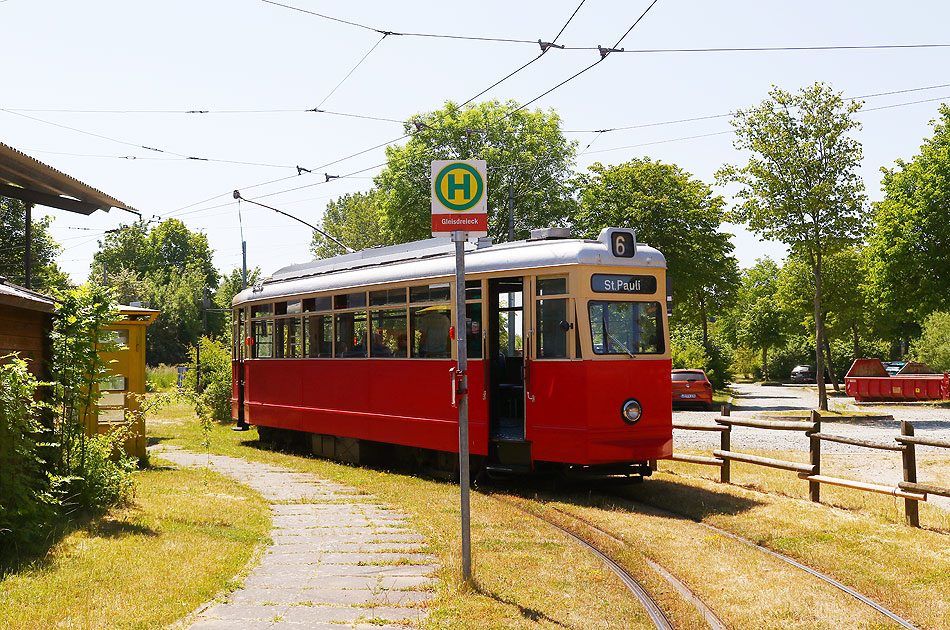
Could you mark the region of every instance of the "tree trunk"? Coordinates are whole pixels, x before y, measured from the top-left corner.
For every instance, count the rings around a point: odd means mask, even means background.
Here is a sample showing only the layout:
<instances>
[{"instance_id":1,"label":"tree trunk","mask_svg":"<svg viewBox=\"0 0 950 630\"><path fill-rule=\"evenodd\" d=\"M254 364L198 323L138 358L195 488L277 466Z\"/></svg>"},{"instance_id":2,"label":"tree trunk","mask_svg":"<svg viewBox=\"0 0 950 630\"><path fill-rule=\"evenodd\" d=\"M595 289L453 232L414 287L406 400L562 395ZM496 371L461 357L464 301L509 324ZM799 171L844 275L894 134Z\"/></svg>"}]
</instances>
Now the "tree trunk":
<instances>
[{"instance_id":1,"label":"tree trunk","mask_svg":"<svg viewBox=\"0 0 950 630\"><path fill-rule=\"evenodd\" d=\"M828 407L827 393L824 380L824 354L822 350L824 335L823 323L821 307L822 289L821 266L821 253L816 251L813 261L813 270L815 282L814 313L816 332L816 380L818 387L818 405L820 410L827 411Z\"/></svg>"},{"instance_id":2,"label":"tree trunk","mask_svg":"<svg viewBox=\"0 0 950 630\"><path fill-rule=\"evenodd\" d=\"M767 360L767 346L763 345L762 350L762 365L763 381L769 381L768 375Z\"/></svg>"},{"instance_id":3,"label":"tree trunk","mask_svg":"<svg viewBox=\"0 0 950 630\"><path fill-rule=\"evenodd\" d=\"M858 332L856 325L852 325L853 339L853 350L855 359L862 357L862 352Z\"/></svg>"},{"instance_id":4,"label":"tree trunk","mask_svg":"<svg viewBox=\"0 0 950 630\"><path fill-rule=\"evenodd\" d=\"M830 343L826 334L824 340L824 346L826 354L826 359L828 363L828 367L829 375L831 379L833 387L836 392L840 391L833 361Z\"/></svg>"}]
</instances>

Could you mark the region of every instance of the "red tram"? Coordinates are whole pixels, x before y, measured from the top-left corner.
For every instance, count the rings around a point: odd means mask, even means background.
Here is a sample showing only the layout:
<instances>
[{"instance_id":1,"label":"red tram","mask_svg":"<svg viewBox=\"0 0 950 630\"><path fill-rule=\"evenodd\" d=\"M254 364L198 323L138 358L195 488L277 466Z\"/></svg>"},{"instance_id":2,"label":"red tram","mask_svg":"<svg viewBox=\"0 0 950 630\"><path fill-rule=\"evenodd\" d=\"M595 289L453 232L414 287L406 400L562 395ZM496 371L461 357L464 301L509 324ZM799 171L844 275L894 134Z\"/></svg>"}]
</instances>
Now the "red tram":
<instances>
[{"instance_id":1,"label":"red tram","mask_svg":"<svg viewBox=\"0 0 950 630\"><path fill-rule=\"evenodd\" d=\"M632 229L606 228L596 240L571 239L564 229L536 230L528 240L494 245L488 238L466 243L466 329L472 469L522 471L553 468L648 476L650 460L670 457L672 446L670 359L666 301L666 262L660 251L636 242ZM378 248L284 268L234 298L233 418L257 427L263 439L307 435L315 454L357 463L380 457L427 457L450 464L458 452L458 411L454 405L455 319L454 245L442 238Z\"/></svg>"}]
</instances>

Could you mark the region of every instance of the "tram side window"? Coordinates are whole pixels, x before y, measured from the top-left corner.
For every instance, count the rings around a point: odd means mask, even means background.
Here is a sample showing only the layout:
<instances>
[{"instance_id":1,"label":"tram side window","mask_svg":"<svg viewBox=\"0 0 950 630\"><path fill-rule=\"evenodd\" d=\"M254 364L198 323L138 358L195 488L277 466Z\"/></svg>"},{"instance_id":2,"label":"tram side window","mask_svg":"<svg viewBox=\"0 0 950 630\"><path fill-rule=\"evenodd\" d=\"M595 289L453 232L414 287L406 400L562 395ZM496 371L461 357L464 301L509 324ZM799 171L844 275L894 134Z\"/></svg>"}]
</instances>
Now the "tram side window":
<instances>
[{"instance_id":1,"label":"tram side window","mask_svg":"<svg viewBox=\"0 0 950 630\"><path fill-rule=\"evenodd\" d=\"M467 357L471 359L478 359L482 358L482 306L481 302L471 302L466 304L466 331Z\"/></svg>"},{"instance_id":2,"label":"tram side window","mask_svg":"<svg viewBox=\"0 0 950 630\"><path fill-rule=\"evenodd\" d=\"M410 303L437 302L448 302L450 299L450 285L446 283L409 287Z\"/></svg>"},{"instance_id":3,"label":"tram side window","mask_svg":"<svg viewBox=\"0 0 950 630\"><path fill-rule=\"evenodd\" d=\"M332 356L332 317L329 313L328 314L314 315L304 318L304 328L303 335L305 346L305 356L312 358L327 358Z\"/></svg>"},{"instance_id":4,"label":"tram side window","mask_svg":"<svg viewBox=\"0 0 950 630\"><path fill-rule=\"evenodd\" d=\"M273 302L268 304L258 304L251 307L251 317L255 318L260 317L268 316L274 314L274 306Z\"/></svg>"},{"instance_id":5,"label":"tram side window","mask_svg":"<svg viewBox=\"0 0 950 630\"><path fill-rule=\"evenodd\" d=\"M234 309L232 312L232 359L237 361L240 357L240 352L243 345L243 341L244 337L243 332L243 318L240 316L244 313L239 309Z\"/></svg>"},{"instance_id":6,"label":"tram side window","mask_svg":"<svg viewBox=\"0 0 950 630\"><path fill-rule=\"evenodd\" d=\"M537 323L536 327L538 336L537 358L541 359L567 358L568 338L567 315L567 305L568 301L565 297L556 299L542 299L537 301Z\"/></svg>"},{"instance_id":7,"label":"tram side window","mask_svg":"<svg viewBox=\"0 0 950 630\"><path fill-rule=\"evenodd\" d=\"M341 294L333 296L334 309L339 309L362 308L366 306L366 292L356 292L354 293Z\"/></svg>"},{"instance_id":8,"label":"tram side window","mask_svg":"<svg viewBox=\"0 0 950 630\"><path fill-rule=\"evenodd\" d=\"M367 357L367 320L365 310L355 312L339 313L335 314L335 357ZM365 294L363 294L365 302Z\"/></svg>"},{"instance_id":9,"label":"tram side window","mask_svg":"<svg viewBox=\"0 0 950 630\"><path fill-rule=\"evenodd\" d=\"M279 319L274 322L275 343L274 346L274 358L284 358L284 352L286 341L287 341L286 336L285 320Z\"/></svg>"},{"instance_id":10,"label":"tram side window","mask_svg":"<svg viewBox=\"0 0 950 630\"><path fill-rule=\"evenodd\" d=\"M316 312L331 311L332 301L331 296L321 296L323 297L309 298L302 300L302 308L303 312Z\"/></svg>"},{"instance_id":11,"label":"tram side window","mask_svg":"<svg viewBox=\"0 0 950 630\"><path fill-rule=\"evenodd\" d=\"M662 327L662 311L658 302L620 302L590 301L589 310L593 348L595 354L661 354L665 351Z\"/></svg>"},{"instance_id":12,"label":"tram side window","mask_svg":"<svg viewBox=\"0 0 950 630\"><path fill-rule=\"evenodd\" d=\"M283 319L277 319L275 323L275 334L276 338L275 353L275 358L297 358L302 357L301 346L300 322L299 318L287 318Z\"/></svg>"},{"instance_id":13,"label":"tram side window","mask_svg":"<svg viewBox=\"0 0 950 630\"><path fill-rule=\"evenodd\" d=\"M563 295L567 293L567 275L561 276L538 277L536 284L536 290L537 296Z\"/></svg>"},{"instance_id":14,"label":"tram side window","mask_svg":"<svg viewBox=\"0 0 950 630\"><path fill-rule=\"evenodd\" d=\"M253 342L252 349L252 358L273 358L273 320L261 320L259 321L253 321L251 325Z\"/></svg>"},{"instance_id":15,"label":"tram side window","mask_svg":"<svg viewBox=\"0 0 950 630\"><path fill-rule=\"evenodd\" d=\"M370 292L370 306L398 305L406 303L406 287L395 289L386 289Z\"/></svg>"},{"instance_id":16,"label":"tram side window","mask_svg":"<svg viewBox=\"0 0 950 630\"><path fill-rule=\"evenodd\" d=\"M408 354L408 342L406 310L402 309L388 309L376 310L371 313L371 357L378 358L406 358Z\"/></svg>"},{"instance_id":17,"label":"tram side window","mask_svg":"<svg viewBox=\"0 0 950 630\"><path fill-rule=\"evenodd\" d=\"M451 354L449 334L451 309L448 305L435 305L424 307L414 307L410 309L410 313L412 328L412 357L429 358L449 358Z\"/></svg>"}]
</instances>

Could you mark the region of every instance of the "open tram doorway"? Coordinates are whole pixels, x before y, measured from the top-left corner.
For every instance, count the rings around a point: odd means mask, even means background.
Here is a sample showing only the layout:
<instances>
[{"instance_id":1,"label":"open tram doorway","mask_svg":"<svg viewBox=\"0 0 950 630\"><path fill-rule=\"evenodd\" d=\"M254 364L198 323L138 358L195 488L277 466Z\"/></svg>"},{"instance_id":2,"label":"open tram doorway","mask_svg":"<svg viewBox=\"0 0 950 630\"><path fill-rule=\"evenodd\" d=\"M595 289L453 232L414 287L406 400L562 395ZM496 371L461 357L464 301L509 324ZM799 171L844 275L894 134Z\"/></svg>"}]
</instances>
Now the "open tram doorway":
<instances>
[{"instance_id":1,"label":"open tram doorway","mask_svg":"<svg viewBox=\"0 0 950 630\"><path fill-rule=\"evenodd\" d=\"M498 442L523 442L525 438L525 421L524 354L525 342L524 279L519 277L489 279L488 284L488 348L487 359L489 366L489 439Z\"/></svg>"}]
</instances>

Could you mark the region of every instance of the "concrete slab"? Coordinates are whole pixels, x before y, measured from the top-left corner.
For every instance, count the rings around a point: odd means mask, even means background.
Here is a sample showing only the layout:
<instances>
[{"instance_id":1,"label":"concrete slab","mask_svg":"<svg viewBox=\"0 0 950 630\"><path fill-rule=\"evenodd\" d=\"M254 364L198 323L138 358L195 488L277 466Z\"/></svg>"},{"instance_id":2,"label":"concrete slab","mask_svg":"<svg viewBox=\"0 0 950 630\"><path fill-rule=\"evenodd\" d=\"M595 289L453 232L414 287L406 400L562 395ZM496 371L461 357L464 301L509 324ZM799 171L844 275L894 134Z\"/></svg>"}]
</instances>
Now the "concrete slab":
<instances>
[{"instance_id":1,"label":"concrete slab","mask_svg":"<svg viewBox=\"0 0 950 630\"><path fill-rule=\"evenodd\" d=\"M425 538L411 530L408 515L378 503L376 499L349 487L310 475L228 457L192 453L160 444L151 449L157 456L182 466L206 466L254 488L271 503L273 543L259 559L259 565L251 571L242 589L232 592L226 602L208 605L193 621L190 630L254 630L266 628L274 630L338 630L343 623L349 628L395 629L424 615L424 608L415 607L433 597L430 587L438 568L436 556L417 552L425 547Z\"/></svg>"}]
</instances>

